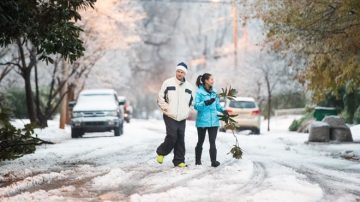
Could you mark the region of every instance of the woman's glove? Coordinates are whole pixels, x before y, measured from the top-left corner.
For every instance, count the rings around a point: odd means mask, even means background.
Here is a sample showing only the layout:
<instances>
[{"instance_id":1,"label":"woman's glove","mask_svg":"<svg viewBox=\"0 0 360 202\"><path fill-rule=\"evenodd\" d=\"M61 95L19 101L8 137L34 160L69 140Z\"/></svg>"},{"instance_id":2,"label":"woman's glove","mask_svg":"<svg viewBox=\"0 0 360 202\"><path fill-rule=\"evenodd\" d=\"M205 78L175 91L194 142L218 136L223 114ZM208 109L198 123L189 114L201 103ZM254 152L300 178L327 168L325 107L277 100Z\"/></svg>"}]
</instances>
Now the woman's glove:
<instances>
[{"instance_id":1,"label":"woman's glove","mask_svg":"<svg viewBox=\"0 0 360 202\"><path fill-rule=\"evenodd\" d=\"M205 105L208 106L212 104L215 100L215 98L211 98L211 99L204 101Z\"/></svg>"},{"instance_id":2,"label":"woman's glove","mask_svg":"<svg viewBox=\"0 0 360 202\"><path fill-rule=\"evenodd\" d=\"M222 113L226 116L230 116L229 115L228 111L224 110Z\"/></svg>"}]
</instances>

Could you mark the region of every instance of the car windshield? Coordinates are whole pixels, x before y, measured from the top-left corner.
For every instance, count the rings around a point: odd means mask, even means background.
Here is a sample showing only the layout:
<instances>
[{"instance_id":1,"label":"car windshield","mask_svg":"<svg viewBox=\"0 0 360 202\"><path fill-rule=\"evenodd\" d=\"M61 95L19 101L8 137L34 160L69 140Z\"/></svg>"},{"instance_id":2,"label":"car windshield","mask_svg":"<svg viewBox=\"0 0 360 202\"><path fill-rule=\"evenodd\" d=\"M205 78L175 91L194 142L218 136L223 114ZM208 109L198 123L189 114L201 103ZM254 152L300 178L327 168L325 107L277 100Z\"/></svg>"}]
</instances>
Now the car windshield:
<instances>
[{"instance_id":1,"label":"car windshield","mask_svg":"<svg viewBox=\"0 0 360 202\"><path fill-rule=\"evenodd\" d=\"M78 103L105 103L116 103L116 101L114 97L114 95L110 94L84 94L80 96L79 95Z\"/></svg>"},{"instance_id":2,"label":"car windshield","mask_svg":"<svg viewBox=\"0 0 360 202\"><path fill-rule=\"evenodd\" d=\"M256 108L256 104L254 102L248 101L230 101L229 106L229 107L234 108L239 108L243 109Z\"/></svg>"}]
</instances>

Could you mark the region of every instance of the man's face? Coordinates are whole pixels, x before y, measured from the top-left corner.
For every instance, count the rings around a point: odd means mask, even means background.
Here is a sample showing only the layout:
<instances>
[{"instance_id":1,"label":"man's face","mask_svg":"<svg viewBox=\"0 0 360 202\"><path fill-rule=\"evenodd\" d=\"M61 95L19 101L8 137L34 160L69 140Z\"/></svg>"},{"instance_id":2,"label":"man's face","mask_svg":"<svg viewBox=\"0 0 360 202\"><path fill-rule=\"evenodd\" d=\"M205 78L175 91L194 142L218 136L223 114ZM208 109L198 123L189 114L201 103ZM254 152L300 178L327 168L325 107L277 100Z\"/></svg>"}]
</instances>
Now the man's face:
<instances>
[{"instance_id":1,"label":"man's face","mask_svg":"<svg viewBox=\"0 0 360 202\"><path fill-rule=\"evenodd\" d=\"M176 77L179 81L183 81L186 74L185 72L181 70L177 70L176 73Z\"/></svg>"}]
</instances>

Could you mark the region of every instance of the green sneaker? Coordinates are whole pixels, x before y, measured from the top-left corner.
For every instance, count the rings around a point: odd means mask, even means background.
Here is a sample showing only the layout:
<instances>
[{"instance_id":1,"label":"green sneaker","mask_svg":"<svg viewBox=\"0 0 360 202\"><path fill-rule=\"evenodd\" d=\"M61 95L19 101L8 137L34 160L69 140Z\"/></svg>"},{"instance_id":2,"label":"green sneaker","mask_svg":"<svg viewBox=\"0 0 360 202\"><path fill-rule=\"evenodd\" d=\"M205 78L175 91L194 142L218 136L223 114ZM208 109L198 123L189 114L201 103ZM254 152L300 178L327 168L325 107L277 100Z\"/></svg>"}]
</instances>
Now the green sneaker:
<instances>
[{"instance_id":1,"label":"green sneaker","mask_svg":"<svg viewBox=\"0 0 360 202\"><path fill-rule=\"evenodd\" d=\"M159 155L156 157L156 161L160 164L162 164L164 160L164 156L163 155Z\"/></svg>"},{"instance_id":2,"label":"green sneaker","mask_svg":"<svg viewBox=\"0 0 360 202\"><path fill-rule=\"evenodd\" d=\"M184 168L188 166L184 163L181 163L176 166L182 168Z\"/></svg>"}]
</instances>

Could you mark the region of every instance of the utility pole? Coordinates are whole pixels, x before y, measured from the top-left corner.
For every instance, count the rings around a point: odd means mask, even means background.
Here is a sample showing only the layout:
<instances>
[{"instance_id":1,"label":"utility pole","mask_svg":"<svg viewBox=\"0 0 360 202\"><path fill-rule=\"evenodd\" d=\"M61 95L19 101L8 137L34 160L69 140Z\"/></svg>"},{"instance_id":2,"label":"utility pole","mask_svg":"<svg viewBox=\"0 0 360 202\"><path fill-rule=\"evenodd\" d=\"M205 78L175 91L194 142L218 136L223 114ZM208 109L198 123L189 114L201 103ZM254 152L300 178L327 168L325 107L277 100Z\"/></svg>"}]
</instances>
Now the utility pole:
<instances>
[{"instance_id":1,"label":"utility pole","mask_svg":"<svg viewBox=\"0 0 360 202\"><path fill-rule=\"evenodd\" d=\"M62 66L63 72L63 78L64 82L66 82L63 86L61 90L61 96L65 95L64 96L61 102L60 120L59 128L62 129L66 128L65 127L68 106L67 108L68 99L67 96L68 87L66 78L68 77L68 64L66 60L64 58Z\"/></svg>"},{"instance_id":2,"label":"utility pole","mask_svg":"<svg viewBox=\"0 0 360 202\"><path fill-rule=\"evenodd\" d=\"M232 0L232 6L233 24L233 33L234 51L234 69L236 69L238 65L237 49L238 45L238 15L237 0Z\"/></svg>"}]
</instances>

